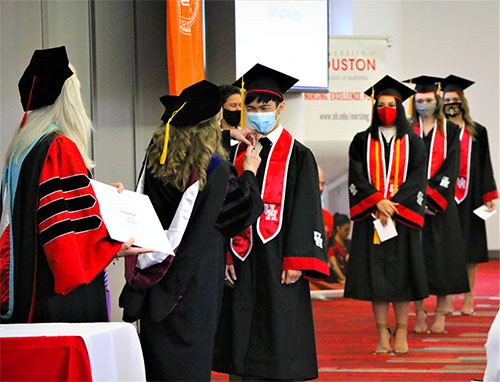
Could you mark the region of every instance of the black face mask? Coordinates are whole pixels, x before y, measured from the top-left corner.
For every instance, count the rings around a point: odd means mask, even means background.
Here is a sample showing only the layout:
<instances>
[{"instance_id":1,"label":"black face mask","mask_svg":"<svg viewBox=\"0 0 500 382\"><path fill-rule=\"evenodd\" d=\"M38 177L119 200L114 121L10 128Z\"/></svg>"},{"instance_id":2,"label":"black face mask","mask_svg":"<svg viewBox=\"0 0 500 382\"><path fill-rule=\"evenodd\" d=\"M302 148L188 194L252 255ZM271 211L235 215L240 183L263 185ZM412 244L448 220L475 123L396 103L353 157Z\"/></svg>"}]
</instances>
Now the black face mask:
<instances>
[{"instance_id":1,"label":"black face mask","mask_svg":"<svg viewBox=\"0 0 500 382\"><path fill-rule=\"evenodd\" d=\"M464 112L462 105L460 102L453 102L455 103L451 103L445 104L443 110L446 117L454 117L458 115L463 114Z\"/></svg>"},{"instance_id":2,"label":"black face mask","mask_svg":"<svg viewBox=\"0 0 500 382\"><path fill-rule=\"evenodd\" d=\"M229 125L234 126L238 126L240 122L241 112L240 110L231 111L224 108L223 111L223 118Z\"/></svg>"}]
</instances>

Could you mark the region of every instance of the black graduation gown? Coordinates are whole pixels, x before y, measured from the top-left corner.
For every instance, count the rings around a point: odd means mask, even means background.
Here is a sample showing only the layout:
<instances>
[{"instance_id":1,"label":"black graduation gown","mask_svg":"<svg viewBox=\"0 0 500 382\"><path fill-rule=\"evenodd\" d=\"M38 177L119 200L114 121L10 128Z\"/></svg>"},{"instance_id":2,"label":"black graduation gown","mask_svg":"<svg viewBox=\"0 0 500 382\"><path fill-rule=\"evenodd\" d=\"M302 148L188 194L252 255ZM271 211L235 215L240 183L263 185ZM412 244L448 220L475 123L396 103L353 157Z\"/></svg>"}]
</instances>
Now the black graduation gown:
<instances>
[{"instance_id":1,"label":"black graduation gown","mask_svg":"<svg viewBox=\"0 0 500 382\"><path fill-rule=\"evenodd\" d=\"M420 138L412 132L409 133L409 159L406 180L390 200L402 206L393 217L399 235L377 245L373 244L374 230L372 213L376 211L376 203L384 198L368 180L367 145L370 135L370 128L354 136L349 152L349 190L351 219L354 220L350 255L348 263L344 297L369 301L403 301L420 300L428 295L428 291L422 249L421 230L426 188L426 156L424 144ZM386 156L386 163L390 162ZM386 149L386 154L390 151Z\"/></svg>"},{"instance_id":2,"label":"black graduation gown","mask_svg":"<svg viewBox=\"0 0 500 382\"><path fill-rule=\"evenodd\" d=\"M42 170L46 164L48 152L57 134L53 133L45 136L33 147L22 164L15 200L11 224L14 243L14 278L13 292L14 304L13 315L8 319L1 320L1 324L18 323L28 323L32 302L34 295L34 308L31 322L35 323L46 322L102 322L108 321L108 315L104 277L104 272L98 273L96 277L87 284L83 284L64 295L55 293L55 280L47 260L40 238L38 208L41 193L39 183ZM61 257L74 255L61 250ZM54 177L58 179L60 174L54 172ZM118 246L113 254L119 250Z\"/></svg>"},{"instance_id":3,"label":"black graduation gown","mask_svg":"<svg viewBox=\"0 0 500 382\"><path fill-rule=\"evenodd\" d=\"M459 172L460 160L459 128L448 120L446 124L447 134L447 154L441 165L432 178L428 180L428 191L427 204L429 209L433 211L436 215L426 214L423 232L423 243L426 271L429 287L429 293L433 295L444 295L461 293L469 291L468 279L465 264L464 248L459 221L457 206L454 199L456 180ZM432 131L423 139L429 155L431 149ZM431 192L436 192L436 197L431 197ZM440 200L446 200L446 207ZM446 176L449 181L443 182Z\"/></svg>"},{"instance_id":4,"label":"black graduation gown","mask_svg":"<svg viewBox=\"0 0 500 382\"><path fill-rule=\"evenodd\" d=\"M311 263L321 263L327 274L323 275L313 270L304 270L304 276L323 277L328 275L328 264L325 249L317 247L313 238L315 230L324 238L324 228L318 181L317 165L311 151L299 142L294 141L289 165L285 197L283 223L281 230L275 238L265 244L261 241L254 226L252 227L254 240L251 252L243 263L233 256L237 278L234 289L224 288L224 300L217 333L213 369L219 372L240 375L249 375L261 378L292 380L315 379L318 375L311 300L308 280L302 277L292 285L281 284L281 275L284 258L300 257ZM260 153L262 161L257 174L258 182L262 185L269 149L264 147Z\"/></svg>"},{"instance_id":5,"label":"black graduation gown","mask_svg":"<svg viewBox=\"0 0 500 382\"><path fill-rule=\"evenodd\" d=\"M120 297L120 306L124 308L123 320L131 322L140 318L140 337L145 360L147 380L178 381L196 380L201 381L210 381L214 339L222 298L226 253L224 247L226 236L234 236L257 219L264 209L255 177L251 172L245 171L239 179L235 168L228 161L221 161L207 178L207 184L199 193L187 228L172 264L163 278L149 289L135 290L126 285ZM164 228L168 229L183 193L171 186L164 186L146 170L144 191L150 198Z\"/></svg>"},{"instance_id":6,"label":"black graduation gown","mask_svg":"<svg viewBox=\"0 0 500 382\"><path fill-rule=\"evenodd\" d=\"M470 177L467 196L458 206L458 210L462 231L462 237L464 238L466 262L471 263L479 263L488 261L488 253L485 221L472 212L486 201L495 200L498 196L490 155L489 145L487 131L485 127L475 122L476 133L472 142L470 165Z\"/></svg>"}]
</instances>

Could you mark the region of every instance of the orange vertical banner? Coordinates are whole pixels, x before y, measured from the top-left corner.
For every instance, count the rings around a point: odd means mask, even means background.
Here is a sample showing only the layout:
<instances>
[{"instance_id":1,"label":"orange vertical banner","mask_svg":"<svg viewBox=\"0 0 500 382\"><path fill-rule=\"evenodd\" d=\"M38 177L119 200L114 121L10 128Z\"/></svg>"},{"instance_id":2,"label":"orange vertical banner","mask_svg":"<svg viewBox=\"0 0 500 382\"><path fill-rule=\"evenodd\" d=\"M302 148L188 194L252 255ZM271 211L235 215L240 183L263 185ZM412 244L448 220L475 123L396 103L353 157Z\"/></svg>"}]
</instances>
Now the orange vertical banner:
<instances>
[{"instance_id":1,"label":"orange vertical banner","mask_svg":"<svg viewBox=\"0 0 500 382\"><path fill-rule=\"evenodd\" d=\"M167 52L169 84L169 95L179 95L183 89L205 78L203 50L203 33L202 0L166 0L167 10Z\"/></svg>"}]
</instances>

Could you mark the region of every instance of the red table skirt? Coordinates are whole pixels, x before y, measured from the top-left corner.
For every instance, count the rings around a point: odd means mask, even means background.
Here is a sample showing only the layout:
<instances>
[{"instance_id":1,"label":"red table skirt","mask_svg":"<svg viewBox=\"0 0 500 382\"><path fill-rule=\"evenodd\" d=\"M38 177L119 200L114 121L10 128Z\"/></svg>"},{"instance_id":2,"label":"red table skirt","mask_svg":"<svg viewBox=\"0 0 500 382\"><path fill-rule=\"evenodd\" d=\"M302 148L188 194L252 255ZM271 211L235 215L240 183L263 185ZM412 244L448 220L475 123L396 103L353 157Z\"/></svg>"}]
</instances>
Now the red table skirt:
<instances>
[{"instance_id":1,"label":"red table skirt","mask_svg":"<svg viewBox=\"0 0 500 382\"><path fill-rule=\"evenodd\" d=\"M12 337L0 338L1 356L0 360L1 368L0 381L92 381L91 367L87 350L84 340L78 336L55 336L53 337Z\"/></svg>"}]
</instances>

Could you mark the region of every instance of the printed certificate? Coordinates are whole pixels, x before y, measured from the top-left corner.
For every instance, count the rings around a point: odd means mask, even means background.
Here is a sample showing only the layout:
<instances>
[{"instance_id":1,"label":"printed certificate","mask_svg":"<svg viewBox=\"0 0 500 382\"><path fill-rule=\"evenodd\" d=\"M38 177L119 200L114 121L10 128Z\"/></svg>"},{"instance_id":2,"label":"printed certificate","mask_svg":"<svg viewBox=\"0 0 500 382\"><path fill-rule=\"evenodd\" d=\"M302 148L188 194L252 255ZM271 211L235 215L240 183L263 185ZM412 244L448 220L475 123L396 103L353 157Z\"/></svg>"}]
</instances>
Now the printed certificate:
<instances>
[{"instance_id":1,"label":"printed certificate","mask_svg":"<svg viewBox=\"0 0 500 382\"><path fill-rule=\"evenodd\" d=\"M125 190L118 194L116 187L111 186L95 180L90 181L97 197L102 217L112 239L122 242L125 242L133 237L135 246L152 249L165 254L174 254L165 232L148 196L131 191Z\"/></svg>"}]
</instances>

